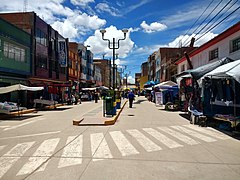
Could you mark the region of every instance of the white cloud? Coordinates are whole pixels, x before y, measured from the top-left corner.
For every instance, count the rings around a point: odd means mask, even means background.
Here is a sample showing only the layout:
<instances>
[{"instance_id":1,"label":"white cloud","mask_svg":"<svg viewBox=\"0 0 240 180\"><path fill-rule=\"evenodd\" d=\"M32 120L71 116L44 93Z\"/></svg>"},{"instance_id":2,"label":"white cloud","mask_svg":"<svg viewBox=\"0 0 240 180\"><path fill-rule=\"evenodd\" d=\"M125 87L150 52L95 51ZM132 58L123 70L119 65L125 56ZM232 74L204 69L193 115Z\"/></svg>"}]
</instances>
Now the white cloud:
<instances>
[{"instance_id":1,"label":"white cloud","mask_svg":"<svg viewBox=\"0 0 240 180\"><path fill-rule=\"evenodd\" d=\"M73 40L80 37L78 36L80 35L85 35L87 32L98 29L106 24L106 21L102 19L98 18L98 16L90 16L84 13L82 14L75 13L73 16L70 16L65 19L64 19L57 21L52 25L54 29L58 30L64 37L67 37Z\"/></svg>"},{"instance_id":2,"label":"white cloud","mask_svg":"<svg viewBox=\"0 0 240 180\"><path fill-rule=\"evenodd\" d=\"M129 83L134 84L135 82L135 78L132 76L128 76L127 81Z\"/></svg>"},{"instance_id":3,"label":"white cloud","mask_svg":"<svg viewBox=\"0 0 240 180\"><path fill-rule=\"evenodd\" d=\"M92 0L71 0L71 3L74 5L84 6L83 7L88 5L88 3L93 3L96 1Z\"/></svg>"},{"instance_id":4,"label":"white cloud","mask_svg":"<svg viewBox=\"0 0 240 180\"><path fill-rule=\"evenodd\" d=\"M187 35L184 36L182 35L179 36L173 41L168 44L168 47L179 47L181 43L183 47L184 46L189 46L190 44L190 40L191 42L192 37L195 37L196 43L195 41L194 46L198 47L207 42L219 34L215 34L211 32L208 32L207 34L202 37L202 38L198 40L198 38L199 38L204 34L200 34L198 35L192 34L191 36Z\"/></svg>"},{"instance_id":5,"label":"white cloud","mask_svg":"<svg viewBox=\"0 0 240 180\"><path fill-rule=\"evenodd\" d=\"M129 31L132 32L136 32L140 30L140 28L131 28L133 27L129 28Z\"/></svg>"},{"instance_id":6,"label":"white cloud","mask_svg":"<svg viewBox=\"0 0 240 180\"><path fill-rule=\"evenodd\" d=\"M106 3L98 3L95 7L96 11L100 13L104 13L106 12L112 15L113 16L121 16L119 10L113 7L111 7Z\"/></svg>"},{"instance_id":7,"label":"white cloud","mask_svg":"<svg viewBox=\"0 0 240 180\"><path fill-rule=\"evenodd\" d=\"M79 36L90 32L100 28L106 24L106 20L102 19L95 15L89 15L78 10L73 10L67 7L62 4L65 0L33 0L28 1L26 9L28 11L34 11L41 18L50 25L62 35L66 38L70 38L72 40L79 39ZM4 1L0 3L0 12L14 12L18 11L22 12L24 7L23 3L19 3L19 0L11 0L11 4L9 1ZM94 2L94 0L75 0L71 3L82 4L86 5L91 2Z\"/></svg>"},{"instance_id":8,"label":"white cloud","mask_svg":"<svg viewBox=\"0 0 240 180\"><path fill-rule=\"evenodd\" d=\"M99 30L96 30L93 36L91 36L83 43L86 45L90 45L91 47L90 46L91 51L95 54L101 54L108 53L104 56L107 57L112 57L112 54L113 50L109 49L108 46L108 42L103 40L102 39L102 35ZM130 37L130 33L129 31L126 35L126 39L122 41L120 41L120 45L119 49L116 49L116 53L120 54L119 55L119 58L123 58L127 56L130 51L132 50L134 43L131 39ZM107 28L106 27L106 32L104 36L104 38L108 39L112 42L114 37L116 41L116 46L114 47L117 47L117 41L118 39L122 39L124 36L122 31L117 29L115 26L111 26ZM111 45L112 48L112 43Z\"/></svg>"},{"instance_id":9,"label":"white cloud","mask_svg":"<svg viewBox=\"0 0 240 180\"><path fill-rule=\"evenodd\" d=\"M139 1L137 2L139 3L134 3L134 4L127 7L126 6L126 11L125 9L124 13L128 13L133 11L138 8L152 1L153 0L141 0Z\"/></svg>"},{"instance_id":10,"label":"white cloud","mask_svg":"<svg viewBox=\"0 0 240 180\"><path fill-rule=\"evenodd\" d=\"M56 31L57 29L59 33L65 37L67 37L71 39L73 39L77 37L78 33L78 29L74 27L74 23L73 25L69 20L65 20L64 22L56 21L52 26Z\"/></svg>"},{"instance_id":11,"label":"white cloud","mask_svg":"<svg viewBox=\"0 0 240 180\"><path fill-rule=\"evenodd\" d=\"M145 22L147 21L144 21L139 25L143 28L144 32L149 33L157 32L158 31L162 31L166 29L168 27L164 24L158 23L159 22L154 22L149 25Z\"/></svg>"}]
</instances>

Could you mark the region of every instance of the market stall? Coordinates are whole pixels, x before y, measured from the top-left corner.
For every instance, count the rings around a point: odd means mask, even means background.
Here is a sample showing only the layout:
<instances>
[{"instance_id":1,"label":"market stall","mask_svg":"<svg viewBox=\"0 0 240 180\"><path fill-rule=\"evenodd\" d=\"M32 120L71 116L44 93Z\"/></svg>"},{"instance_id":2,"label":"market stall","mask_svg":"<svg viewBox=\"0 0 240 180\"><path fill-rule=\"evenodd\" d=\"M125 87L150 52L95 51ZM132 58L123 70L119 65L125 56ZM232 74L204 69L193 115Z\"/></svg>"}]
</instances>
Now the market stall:
<instances>
[{"instance_id":1,"label":"market stall","mask_svg":"<svg viewBox=\"0 0 240 180\"><path fill-rule=\"evenodd\" d=\"M11 93L9 92L18 91L37 91L45 89L42 87L31 87L20 84L15 84L17 85L13 85L5 87L0 87L0 94ZM0 104L0 113L7 114L11 114L13 112L18 111L18 112L27 108L23 107L20 107L20 105L19 103L11 102L3 102L1 103Z\"/></svg>"},{"instance_id":2,"label":"market stall","mask_svg":"<svg viewBox=\"0 0 240 180\"><path fill-rule=\"evenodd\" d=\"M240 128L240 70L240 60L237 60L224 65L223 65L204 75L199 82L202 88L203 102L203 112L205 115L213 117L215 119L228 122L232 128Z\"/></svg>"},{"instance_id":3,"label":"market stall","mask_svg":"<svg viewBox=\"0 0 240 180\"><path fill-rule=\"evenodd\" d=\"M221 66L228 63L234 61L231 59L226 57L220 60L204 65L194 69L187 70L177 75L176 76L176 80L180 90L179 92L180 102L181 109L184 111L188 111L189 104L191 104L198 111L202 111L201 94L201 89L199 86L199 79L201 79L204 75Z\"/></svg>"},{"instance_id":4,"label":"market stall","mask_svg":"<svg viewBox=\"0 0 240 180\"><path fill-rule=\"evenodd\" d=\"M168 110L177 110L179 107L179 90L178 86L175 82L171 81L164 81L166 82L161 82L161 83L154 86L155 95L156 103L156 104L161 105L165 105L165 109Z\"/></svg>"}]
</instances>

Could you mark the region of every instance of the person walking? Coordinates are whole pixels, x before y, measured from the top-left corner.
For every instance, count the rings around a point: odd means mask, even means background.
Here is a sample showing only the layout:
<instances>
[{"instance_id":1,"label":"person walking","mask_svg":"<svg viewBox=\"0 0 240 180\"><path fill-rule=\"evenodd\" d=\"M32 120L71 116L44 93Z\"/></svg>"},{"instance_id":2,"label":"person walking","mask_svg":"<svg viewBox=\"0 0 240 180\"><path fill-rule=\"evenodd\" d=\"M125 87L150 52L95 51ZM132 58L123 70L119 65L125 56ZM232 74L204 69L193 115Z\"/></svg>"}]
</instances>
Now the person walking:
<instances>
[{"instance_id":1,"label":"person walking","mask_svg":"<svg viewBox=\"0 0 240 180\"><path fill-rule=\"evenodd\" d=\"M129 103L129 108L132 108L133 101L135 97L135 96L132 90L131 90L128 95Z\"/></svg>"}]
</instances>

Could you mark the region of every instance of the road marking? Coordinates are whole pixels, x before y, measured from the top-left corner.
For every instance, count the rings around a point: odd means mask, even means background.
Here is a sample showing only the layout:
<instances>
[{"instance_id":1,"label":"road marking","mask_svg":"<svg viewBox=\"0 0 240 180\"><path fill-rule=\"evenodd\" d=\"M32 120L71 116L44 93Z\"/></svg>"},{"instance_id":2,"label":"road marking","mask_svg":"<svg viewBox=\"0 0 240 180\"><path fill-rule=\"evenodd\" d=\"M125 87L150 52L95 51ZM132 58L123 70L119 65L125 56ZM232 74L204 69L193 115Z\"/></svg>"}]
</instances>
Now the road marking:
<instances>
[{"instance_id":1,"label":"road marking","mask_svg":"<svg viewBox=\"0 0 240 180\"><path fill-rule=\"evenodd\" d=\"M91 147L93 159L93 161L104 160L102 159L100 158L113 158L113 157L110 150L108 145L104 137L104 134L102 133L94 133L96 134L91 134ZM94 159L95 158L97 159Z\"/></svg>"},{"instance_id":2,"label":"road marking","mask_svg":"<svg viewBox=\"0 0 240 180\"><path fill-rule=\"evenodd\" d=\"M0 178L13 166L16 161L20 159L23 154L36 142L26 142L24 143L18 144L14 147L7 153L0 157Z\"/></svg>"},{"instance_id":3,"label":"road marking","mask_svg":"<svg viewBox=\"0 0 240 180\"><path fill-rule=\"evenodd\" d=\"M54 134L62 132L60 131L56 131L52 132L40 133L36 134L24 135L18 136L8 137L0 138L0 140L7 139L21 138L26 137L30 137L43 135Z\"/></svg>"},{"instance_id":4,"label":"road marking","mask_svg":"<svg viewBox=\"0 0 240 180\"><path fill-rule=\"evenodd\" d=\"M46 162L53 153L60 139L58 138L53 139L45 140L35 152L33 155L33 157L30 157L28 161L20 170L17 174L18 175L22 175L31 173L41 165L43 165L36 171L43 171L45 168L48 162Z\"/></svg>"},{"instance_id":5,"label":"road marking","mask_svg":"<svg viewBox=\"0 0 240 180\"><path fill-rule=\"evenodd\" d=\"M139 153L134 147L126 138L122 133L123 132L117 131L112 131L114 132L110 132L110 134L112 138L119 150L122 155L122 156L126 156L135 154L139 154Z\"/></svg>"},{"instance_id":6,"label":"road marking","mask_svg":"<svg viewBox=\"0 0 240 180\"><path fill-rule=\"evenodd\" d=\"M72 136L68 137L67 142L66 141L67 146L63 149L63 153L59 162L58 167L59 168L75 165L80 164L82 163L82 159L83 141L83 135L80 135L80 136L76 138L76 136ZM75 138L77 139L74 139Z\"/></svg>"},{"instance_id":7,"label":"road marking","mask_svg":"<svg viewBox=\"0 0 240 180\"><path fill-rule=\"evenodd\" d=\"M18 125L7 128L3 129L3 131L11 130L14 129L27 125L35 122L40 120L40 118L36 119L33 120L28 122L22 123ZM43 119L42 117L41 119Z\"/></svg>"},{"instance_id":8,"label":"road marking","mask_svg":"<svg viewBox=\"0 0 240 180\"><path fill-rule=\"evenodd\" d=\"M216 140L210 137L208 137L204 135L200 134L196 132L180 126L170 126L173 128L180 131L188 134L192 136L200 139L206 142L212 142L216 141Z\"/></svg>"},{"instance_id":9,"label":"road marking","mask_svg":"<svg viewBox=\"0 0 240 180\"><path fill-rule=\"evenodd\" d=\"M202 132L203 133L219 139L226 140L226 139L230 139L230 137L224 134L219 132L211 131L209 127L209 130L206 129L202 127L198 127L193 125L183 125L186 127L190 128L199 132Z\"/></svg>"},{"instance_id":10,"label":"road marking","mask_svg":"<svg viewBox=\"0 0 240 180\"><path fill-rule=\"evenodd\" d=\"M158 140L167 146L167 147L172 148L182 147L182 145L170 139L156 130L151 128L143 128L143 130Z\"/></svg>"},{"instance_id":11,"label":"road marking","mask_svg":"<svg viewBox=\"0 0 240 180\"><path fill-rule=\"evenodd\" d=\"M128 133L136 139L139 143L147 152L158 151L162 149L162 148L157 145L143 134L139 131L135 129L130 129L132 130L127 130Z\"/></svg>"},{"instance_id":12,"label":"road marking","mask_svg":"<svg viewBox=\"0 0 240 180\"><path fill-rule=\"evenodd\" d=\"M0 128L6 128L11 127L7 125L5 126L0 126Z\"/></svg>"},{"instance_id":13,"label":"road marking","mask_svg":"<svg viewBox=\"0 0 240 180\"><path fill-rule=\"evenodd\" d=\"M157 128L165 132L166 133L167 133L178 139L183 142L190 145L195 145L200 143L187 136L182 134L167 127L159 127Z\"/></svg>"}]
</instances>

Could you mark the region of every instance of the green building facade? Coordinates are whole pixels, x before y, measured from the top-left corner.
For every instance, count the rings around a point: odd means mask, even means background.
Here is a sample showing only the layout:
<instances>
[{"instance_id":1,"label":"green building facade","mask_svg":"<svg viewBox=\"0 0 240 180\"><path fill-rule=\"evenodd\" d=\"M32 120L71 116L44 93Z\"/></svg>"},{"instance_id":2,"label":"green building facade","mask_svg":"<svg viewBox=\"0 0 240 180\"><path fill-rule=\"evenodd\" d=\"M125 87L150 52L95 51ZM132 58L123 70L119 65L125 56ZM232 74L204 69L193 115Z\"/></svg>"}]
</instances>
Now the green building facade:
<instances>
[{"instance_id":1,"label":"green building facade","mask_svg":"<svg viewBox=\"0 0 240 180\"><path fill-rule=\"evenodd\" d=\"M29 85L27 79L31 74L31 38L30 34L29 34L15 26L4 20L0 18L0 87L4 87L20 83L25 85ZM0 102L7 101L16 101L19 96L26 97L26 92L14 92L0 95Z\"/></svg>"}]
</instances>

